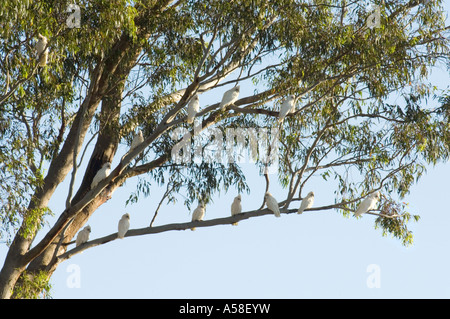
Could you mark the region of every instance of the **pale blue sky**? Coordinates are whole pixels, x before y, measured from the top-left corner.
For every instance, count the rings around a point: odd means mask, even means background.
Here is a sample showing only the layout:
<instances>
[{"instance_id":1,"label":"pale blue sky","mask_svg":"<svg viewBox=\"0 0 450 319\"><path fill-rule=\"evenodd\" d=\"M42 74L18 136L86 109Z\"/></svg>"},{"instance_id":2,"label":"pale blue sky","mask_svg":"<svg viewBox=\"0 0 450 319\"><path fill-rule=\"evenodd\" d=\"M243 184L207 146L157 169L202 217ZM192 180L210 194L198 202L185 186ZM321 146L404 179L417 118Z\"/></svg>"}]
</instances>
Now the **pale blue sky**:
<instances>
[{"instance_id":1,"label":"pale blue sky","mask_svg":"<svg viewBox=\"0 0 450 319\"><path fill-rule=\"evenodd\" d=\"M410 212L422 216L418 223L410 222L410 228L414 234L414 245L406 249L399 240L381 235L381 230L374 230L374 215L364 215L362 219L346 218L334 210L285 215L279 218L269 215L241 221L238 226L219 226L208 228L199 228L195 231L176 231L118 240L88 250L62 263L51 279L53 298L352 298L450 298L450 238L449 234L450 210L447 202L450 164L444 163L428 170L404 201L410 204ZM135 189L135 182L129 181L115 192L114 197L100 208L87 223L93 227L90 238L95 239L117 231L117 222L126 211L131 214L131 228L147 227L164 190L155 190L151 197L143 198L136 204L124 207L129 193ZM265 186L264 179L252 165L244 164L251 194L242 194L243 212L260 207ZM182 201L177 204L162 207L154 225L188 221L192 217ZM237 193L232 189L227 193L221 193L207 208L205 219L229 216L231 201ZM305 191L315 190L315 206L333 204L333 183L316 178ZM366 283L369 275L366 268L372 264L378 265L380 272L380 288L369 288ZM50 206L57 214L63 210L67 188L66 184L59 188ZM80 269L80 288L68 287L67 280L71 274L67 271L73 263ZM448 71L444 70L433 74L433 83L445 89L450 79ZM271 193L281 201L285 198L286 191L275 184L275 177L271 177ZM0 260L4 260L7 248L0 246ZM299 202L294 202L291 207L298 207ZM251 94L245 92L241 91L242 96Z\"/></svg>"}]
</instances>

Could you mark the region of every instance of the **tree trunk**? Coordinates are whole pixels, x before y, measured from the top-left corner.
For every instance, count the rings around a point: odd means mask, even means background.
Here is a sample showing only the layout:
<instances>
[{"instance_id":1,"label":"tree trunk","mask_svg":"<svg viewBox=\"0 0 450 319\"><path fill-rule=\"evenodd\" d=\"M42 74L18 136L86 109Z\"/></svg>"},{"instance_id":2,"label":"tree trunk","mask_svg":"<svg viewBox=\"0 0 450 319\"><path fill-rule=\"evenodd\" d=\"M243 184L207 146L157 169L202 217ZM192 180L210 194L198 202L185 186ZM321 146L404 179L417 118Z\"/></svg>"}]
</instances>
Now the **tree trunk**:
<instances>
[{"instance_id":1,"label":"tree trunk","mask_svg":"<svg viewBox=\"0 0 450 319\"><path fill-rule=\"evenodd\" d=\"M72 200L72 204L76 203L85 196L90 189L91 182L95 174L102 165L106 162L112 162L120 140L118 129L122 95L125 83L122 79L126 79L138 57L141 49L140 47L134 47L131 54L130 54L112 76L109 77L108 91L108 95L103 96L100 123L100 131L95 148L89 162L81 184L76 194ZM46 272L50 278L59 263L56 256L63 253L67 250L67 245L95 211L104 203L108 200L113 189L106 187L101 194L77 214L65 229L64 233L57 236L47 248L26 267L27 275L32 276L42 271ZM93 113L88 117L84 117L83 126L89 127L92 121ZM21 285L23 281L19 280L15 285ZM11 282L17 282L17 278ZM58 246L58 252L55 251Z\"/></svg>"},{"instance_id":2,"label":"tree trunk","mask_svg":"<svg viewBox=\"0 0 450 319\"><path fill-rule=\"evenodd\" d=\"M42 188L36 191L28 207L28 211L46 208L48 203L56 188L64 179L69 172L71 168L73 151L75 147L81 148L82 142L89 126L89 123L83 122L79 139L79 145L75 146L75 136L82 116L85 116L79 112L76 117L72 127L61 151L50 167ZM0 298L9 298L11 295L11 285L14 286L18 278L17 271L23 271L29 261L26 260L26 255L31 245L35 235L35 229L25 237L24 234L26 227L26 223L23 224L16 235L6 257L4 265L0 273ZM98 101L88 106L91 110L90 115L91 119L98 104ZM88 95L84 103L88 103L90 99ZM16 270L11 270L12 267Z\"/></svg>"}]
</instances>

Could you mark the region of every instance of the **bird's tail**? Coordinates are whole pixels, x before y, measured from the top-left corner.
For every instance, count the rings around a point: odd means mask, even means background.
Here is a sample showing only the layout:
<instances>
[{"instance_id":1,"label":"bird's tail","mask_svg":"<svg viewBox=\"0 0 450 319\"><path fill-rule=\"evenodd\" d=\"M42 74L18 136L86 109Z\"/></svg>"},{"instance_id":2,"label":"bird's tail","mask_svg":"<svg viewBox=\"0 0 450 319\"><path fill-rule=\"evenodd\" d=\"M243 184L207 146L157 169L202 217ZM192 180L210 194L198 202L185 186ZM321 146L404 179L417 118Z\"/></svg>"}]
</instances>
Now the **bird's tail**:
<instances>
[{"instance_id":1,"label":"bird's tail","mask_svg":"<svg viewBox=\"0 0 450 319\"><path fill-rule=\"evenodd\" d=\"M363 214L363 211L362 210L358 208L354 213L354 216L357 217L358 217Z\"/></svg>"},{"instance_id":2,"label":"bird's tail","mask_svg":"<svg viewBox=\"0 0 450 319\"><path fill-rule=\"evenodd\" d=\"M299 209L297 213L300 214L304 213L303 212L303 210Z\"/></svg>"},{"instance_id":3,"label":"bird's tail","mask_svg":"<svg viewBox=\"0 0 450 319\"><path fill-rule=\"evenodd\" d=\"M281 217L281 213L278 211L279 212L274 212L276 218L277 217Z\"/></svg>"},{"instance_id":4,"label":"bird's tail","mask_svg":"<svg viewBox=\"0 0 450 319\"><path fill-rule=\"evenodd\" d=\"M43 52L40 57L39 60L39 66L43 67L46 66L48 58L48 54L47 52Z\"/></svg>"}]
</instances>

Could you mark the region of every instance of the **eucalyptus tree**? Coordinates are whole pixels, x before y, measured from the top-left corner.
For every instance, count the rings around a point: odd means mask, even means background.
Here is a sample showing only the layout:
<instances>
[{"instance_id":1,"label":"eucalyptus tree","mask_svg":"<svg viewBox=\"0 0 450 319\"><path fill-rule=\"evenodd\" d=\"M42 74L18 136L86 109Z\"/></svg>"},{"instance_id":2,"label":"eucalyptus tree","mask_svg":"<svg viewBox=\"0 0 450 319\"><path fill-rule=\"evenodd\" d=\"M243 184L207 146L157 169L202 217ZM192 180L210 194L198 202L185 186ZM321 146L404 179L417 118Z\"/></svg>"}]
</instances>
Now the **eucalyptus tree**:
<instances>
[{"instance_id":1,"label":"eucalyptus tree","mask_svg":"<svg viewBox=\"0 0 450 319\"><path fill-rule=\"evenodd\" d=\"M114 195L114 191L130 179L139 179L137 190L130 193L130 202L137 201L155 187L166 189L164 196L170 203L183 193L186 206L208 203L221 189L235 188L238 192L248 191L245 172L229 153L227 161L210 160L194 161L194 149L201 153L213 144L219 154L222 145L240 143L251 149L255 129L267 129L268 140L277 141L277 153L270 147L254 152L255 163L265 174L276 156L278 183L285 188L285 198L278 198L281 214L295 213L313 175L336 180L338 185L328 206L307 208L313 210L334 209L346 216L353 214L360 200L370 193L380 191L379 209L368 213L376 215L375 226L409 244L413 238L406 224L412 217L401 200L424 171L425 165L447 159L449 150L448 102L432 107L426 103L436 94L427 79L432 67L448 60L448 28L445 24L441 1L397 0L374 1L328 0L244 0L240 1L154 0L77 1L71 4L61 0L23 1L3 0L0 15L1 34L0 45L0 165L1 237L9 247L0 275L0 297L28 298L40 296L47 290L50 277L61 262L82 251L116 239L117 233L74 247L74 237L99 207ZM124 237L159 233L165 231L236 223L240 220L273 213L264 207L262 193L253 210L229 217L129 230ZM217 93L217 101L202 106L202 94L228 90L240 87L238 98L231 104L220 108L222 93ZM66 179L70 180L65 207L52 211L47 207L57 187ZM35 45L39 34L47 38L47 64L40 67ZM196 94L201 104L193 125L187 122L187 105ZM91 182L103 164L118 162L112 167L109 175L91 189ZM278 123L280 104L292 94L296 106ZM136 130L143 132L143 142L123 154L118 146L129 145ZM51 214L58 218L42 235L42 226ZM402 102L391 102L392 94L403 98ZM194 144L192 136L208 135ZM229 132L239 133L229 138Z\"/></svg>"}]
</instances>

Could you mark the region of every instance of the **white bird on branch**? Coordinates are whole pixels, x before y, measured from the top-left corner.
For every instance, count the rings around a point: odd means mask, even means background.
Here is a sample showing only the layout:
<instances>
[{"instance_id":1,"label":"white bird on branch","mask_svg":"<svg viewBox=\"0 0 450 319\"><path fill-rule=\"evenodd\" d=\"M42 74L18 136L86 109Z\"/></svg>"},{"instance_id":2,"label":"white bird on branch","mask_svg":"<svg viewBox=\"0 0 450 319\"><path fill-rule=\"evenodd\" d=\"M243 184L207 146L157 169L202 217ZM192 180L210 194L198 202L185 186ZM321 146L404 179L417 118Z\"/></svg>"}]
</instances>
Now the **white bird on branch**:
<instances>
[{"instance_id":1,"label":"white bird on branch","mask_svg":"<svg viewBox=\"0 0 450 319\"><path fill-rule=\"evenodd\" d=\"M84 229L79 232L76 239L76 247L77 247L86 242L89 240L89 235L91 231L91 228L88 224Z\"/></svg>"},{"instance_id":2,"label":"white bird on branch","mask_svg":"<svg viewBox=\"0 0 450 319\"><path fill-rule=\"evenodd\" d=\"M362 201L354 215L359 216L367 212L376 208L378 200L379 200L381 195L379 191L378 191L371 194Z\"/></svg>"},{"instance_id":3,"label":"white bird on branch","mask_svg":"<svg viewBox=\"0 0 450 319\"><path fill-rule=\"evenodd\" d=\"M91 189L95 188L98 184L101 181L109 176L111 168L111 163L107 162L105 163L104 163L102 167L96 174L93 179L91 183Z\"/></svg>"},{"instance_id":4,"label":"white bird on branch","mask_svg":"<svg viewBox=\"0 0 450 319\"><path fill-rule=\"evenodd\" d=\"M188 109L187 112L188 113L187 118L187 122L188 124L192 124L196 115L199 111L199 98L198 94L195 94L190 101L188 105Z\"/></svg>"},{"instance_id":5,"label":"white bird on branch","mask_svg":"<svg viewBox=\"0 0 450 319\"><path fill-rule=\"evenodd\" d=\"M241 196L239 193L239 195L235 197L233 202L231 206L231 216L233 216L241 213L242 209L241 202ZM236 222L232 223L233 226L237 226L238 224L238 222Z\"/></svg>"},{"instance_id":6,"label":"white bird on branch","mask_svg":"<svg viewBox=\"0 0 450 319\"><path fill-rule=\"evenodd\" d=\"M205 213L205 206L203 203L199 203L197 208L193 211L192 216L192 221L202 221L204 217ZM194 227L190 230L194 231L195 229L195 227Z\"/></svg>"},{"instance_id":7,"label":"white bird on branch","mask_svg":"<svg viewBox=\"0 0 450 319\"><path fill-rule=\"evenodd\" d=\"M129 152L130 152L134 149L139 145L144 142L144 139L142 131L139 128L137 132L134 136L132 142L130 146L130 148Z\"/></svg>"},{"instance_id":8,"label":"white bird on branch","mask_svg":"<svg viewBox=\"0 0 450 319\"><path fill-rule=\"evenodd\" d=\"M118 238L123 239L127 231L129 230L130 226L130 215L127 213L123 215L119 221L118 226Z\"/></svg>"},{"instance_id":9,"label":"white bird on branch","mask_svg":"<svg viewBox=\"0 0 450 319\"><path fill-rule=\"evenodd\" d=\"M39 66L43 67L47 64L48 56L48 49L47 45L48 41L46 37L40 34L38 34L38 40L36 44L37 55Z\"/></svg>"},{"instance_id":10,"label":"white bird on branch","mask_svg":"<svg viewBox=\"0 0 450 319\"><path fill-rule=\"evenodd\" d=\"M224 109L228 106L234 103L238 98L240 90L240 86L238 85L225 92L222 98L222 100L219 106L219 108L223 110Z\"/></svg>"},{"instance_id":11,"label":"white bird on branch","mask_svg":"<svg viewBox=\"0 0 450 319\"><path fill-rule=\"evenodd\" d=\"M305 198L303 198L302 202L298 210L298 214L302 214L305 209L311 208L314 202L314 192L310 191Z\"/></svg>"},{"instance_id":12,"label":"white bird on branch","mask_svg":"<svg viewBox=\"0 0 450 319\"><path fill-rule=\"evenodd\" d=\"M279 123L282 123L284 119L288 114L296 112L295 111L295 99L294 95L291 95L285 99L282 103L280 107L280 110L278 120Z\"/></svg>"},{"instance_id":13,"label":"white bird on branch","mask_svg":"<svg viewBox=\"0 0 450 319\"><path fill-rule=\"evenodd\" d=\"M265 195L265 201L268 209L272 211L276 217L280 217L281 215L277 200L268 192L266 192Z\"/></svg>"}]
</instances>

